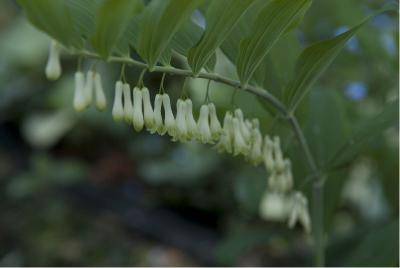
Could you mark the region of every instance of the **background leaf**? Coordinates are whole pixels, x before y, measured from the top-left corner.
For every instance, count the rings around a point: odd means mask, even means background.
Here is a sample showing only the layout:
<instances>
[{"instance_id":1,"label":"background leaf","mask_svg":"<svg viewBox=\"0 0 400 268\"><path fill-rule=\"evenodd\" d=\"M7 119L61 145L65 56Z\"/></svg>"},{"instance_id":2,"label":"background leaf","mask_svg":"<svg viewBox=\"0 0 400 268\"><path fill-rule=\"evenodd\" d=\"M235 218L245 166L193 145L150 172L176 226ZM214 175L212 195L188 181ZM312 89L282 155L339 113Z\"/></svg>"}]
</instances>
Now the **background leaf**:
<instances>
[{"instance_id":1,"label":"background leaf","mask_svg":"<svg viewBox=\"0 0 400 268\"><path fill-rule=\"evenodd\" d=\"M366 148L366 145L373 140L383 134L384 130L390 127L394 126L398 126L399 115L398 113L399 101L397 100L388 103L385 105L383 111L373 119L370 118L361 123L359 126L354 128L353 133L346 141L338 146L334 156L332 156L329 162L329 165L325 168L332 168L341 166L352 159L358 154L360 153L363 148Z\"/></svg>"},{"instance_id":2,"label":"background leaf","mask_svg":"<svg viewBox=\"0 0 400 268\"><path fill-rule=\"evenodd\" d=\"M93 24L93 17L91 11L96 2L84 1L66 1L62 0L58 1L46 0L39 0L35 1L25 0L18 0L18 3L23 7L25 12L31 23L41 30L45 32L68 48L81 48L83 45L83 35L87 35Z\"/></svg>"},{"instance_id":3,"label":"background leaf","mask_svg":"<svg viewBox=\"0 0 400 268\"><path fill-rule=\"evenodd\" d=\"M259 13L253 25L252 30L248 36L248 37L241 41L239 54L236 62L237 66L237 73L242 84L247 84L255 71L264 58L268 53L271 48L283 34L293 27L295 22L299 22L298 18L301 17L311 4L311 0L273 0Z\"/></svg>"},{"instance_id":4,"label":"background leaf","mask_svg":"<svg viewBox=\"0 0 400 268\"><path fill-rule=\"evenodd\" d=\"M218 1L212 1L209 8L207 10L205 18L206 20L206 29L199 43L189 51L188 61L194 73L197 74L219 46L225 39L235 25L236 25L240 18L254 1L255 0L220 0Z\"/></svg>"},{"instance_id":5,"label":"background leaf","mask_svg":"<svg viewBox=\"0 0 400 268\"><path fill-rule=\"evenodd\" d=\"M399 246L399 220L397 219L382 226L372 232L367 233L359 244L349 252L349 256L346 263L347 266L369 266L381 266L394 267L398 266ZM379 252L379 254L375 253Z\"/></svg>"},{"instance_id":6,"label":"background leaf","mask_svg":"<svg viewBox=\"0 0 400 268\"><path fill-rule=\"evenodd\" d=\"M141 11L143 4L141 0L121 0L117 1L109 0L105 0L99 8L98 8L96 16L96 29L91 41L93 47L103 58L107 58L112 54L113 50L117 44L120 49L126 50L128 46L128 43L118 43L126 29L132 16Z\"/></svg>"},{"instance_id":7,"label":"background leaf","mask_svg":"<svg viewBox=\"0 0 400 268\"><path fill-rule=\"evenodd\" d=\"M193 10L200 4L200 0L189 1L183 0L153 0L146 8L142 19L140 25L141 30L138 37L138 42L137 51L142 58L144 60L149 64L150 68L156 64L164 50L167 48L171 40L180 27L190 15Z\"/></svg>"},{"instance_id":8,"label":"background leaf","mask_svg":"<svg viewBox=\"0 0 400 268\"><path fill-rule=\"evenodd\" d=\"M294 110L310 90L312 86L335 58L346 43L361 27L369 21L369 17L362 22L342 34L330 39L318 42L308 47L302 52L297 61L293 77L289 83L285 91L286 99L286 103Z\"/></svg>"}]
</instances>

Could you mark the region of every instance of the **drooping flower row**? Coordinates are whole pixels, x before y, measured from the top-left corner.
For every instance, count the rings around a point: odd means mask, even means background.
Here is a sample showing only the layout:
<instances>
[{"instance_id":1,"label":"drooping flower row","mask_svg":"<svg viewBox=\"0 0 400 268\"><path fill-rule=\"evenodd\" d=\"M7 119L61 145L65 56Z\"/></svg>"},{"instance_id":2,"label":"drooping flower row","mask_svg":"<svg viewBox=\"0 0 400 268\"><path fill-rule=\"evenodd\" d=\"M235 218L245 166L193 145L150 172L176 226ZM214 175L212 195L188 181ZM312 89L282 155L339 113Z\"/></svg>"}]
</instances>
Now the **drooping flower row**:
<instances>
[{"instance_id":1,"label":"drooping flower row","mask_svg":"<svg viewBox=\"0 0 400 268\"><path fill-rule=\"evenodd\" d=\"M261 201L260 208L261 215L269 219L288 220L289 226L293 227L298 220L308 232L311 227L308 210L307 199L299 192L291 192L293 185L293 179L290 160L283 157L279 136L271 138L267 135L263 136L260 130L259 120L255 118L251 120L245 118L241 109L226 112L222 124L219 121L215 105L211 103L203 104L200 108L198 120L196 121L193 115L193 105L190 99L178 99L176 103L175 116L172 109L169 95L165 93L156 94L152 103L148 87L135 87L131 89L130 85L118 80L115 84L115 91L112 115L115 121L124 121L132 125L136 131L147 130L152 134L157 133L161 135L168 134L175 141L187 142L195 140L205 144L212 144L220 153L225 152L234 156L242 155L250 162L255 165L263 163L268 174L268 190ZM104 110L107 104L100 76L97 72L90 70L85 75L79 71L75 73L75 87L73 103L75 110L81 111L90 106L94 99L97 109ZM53 41L50 47L49 58L45 71L47 77L51 80L57 80L61 74L61 67L59 59L59 46Z\"/></svg>"}]
</instances>

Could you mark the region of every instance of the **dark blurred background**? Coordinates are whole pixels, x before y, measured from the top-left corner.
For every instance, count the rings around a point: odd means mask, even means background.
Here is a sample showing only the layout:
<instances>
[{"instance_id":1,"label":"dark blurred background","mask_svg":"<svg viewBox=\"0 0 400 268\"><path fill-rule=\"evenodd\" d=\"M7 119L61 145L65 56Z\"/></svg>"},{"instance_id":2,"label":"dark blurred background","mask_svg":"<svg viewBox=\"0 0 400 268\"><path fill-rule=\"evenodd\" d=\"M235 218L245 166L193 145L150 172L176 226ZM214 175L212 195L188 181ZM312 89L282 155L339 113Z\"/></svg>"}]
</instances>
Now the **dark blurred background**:
<instances>
[{"instance_id":1,"label":"dark blurred background","mask_svg":"<svg viewBox=\"0 0 400 268\"><path fill-rule=\"evenodd\" d=\"M266 189L266 175L262 167L255 168L240 159L218 154L207 145L172 143L168 138L143 132L137 133L128 125L114 122L111 117L112 87L119 74L119 65L99 63L97 68L102 75L109 105L106 112L98 112L93 107L79 114L72 110L73 78L77 62L75 57L62 54L63 76L56 82L47 81L44 74L50 38L32 27L15 1L3 0L0 5L0 266L7 266L75 266L181 266L204 265L269 266L299 266L311 264L311 239L299 228L290 231L285 224L261 220L258 211L259 201ZM398 178L398 126L384 131L345 167L332 175L332 182L327 182L327 260L329 265L376 266L398 264ZM344 50L322 78L310 99L324 105L309 105L310 114L303 111L300 116L306 126L309 119L316 120L320 129L332 123L322 116L330 110L343 117L349 127L379 114L387 101L398 98L398 18L394 15L382 14L373 19L357 36L349 41ZM296 34L303 45L342 33L388 1L372 0L352 0L324 1L316 0ZM271 117L249 94L237 92L234 104L243 108L248 116L257 116L264 122L271 122ZM232 108L231 97L233 90L225 86L211 83L211 98L220 110ZM196 80L188 83L191 97L198 107L204 99L206 81ZM173 97L179 96L183 82L181 77L166 76L166 87ZM159 86L160 74L146 74L145 83L154 92ZM232 73L233 67L219 55L216 70L221 73ZM296 57L299 50L292 47L285 50L277 48L272 52ZM128 81L135 85L140 70L127 68ZM300 162L295 162L294 169L308 169ZM285 61L277 62L278 69L285 70ZM290 147L292 136L287 136L286 147ZM88 60L83 64L87 69L92 62ZM327 98L335 99L335 103L325 102ZM282 80L288 74L282 71Z\"/></svg>"}]
</instances>

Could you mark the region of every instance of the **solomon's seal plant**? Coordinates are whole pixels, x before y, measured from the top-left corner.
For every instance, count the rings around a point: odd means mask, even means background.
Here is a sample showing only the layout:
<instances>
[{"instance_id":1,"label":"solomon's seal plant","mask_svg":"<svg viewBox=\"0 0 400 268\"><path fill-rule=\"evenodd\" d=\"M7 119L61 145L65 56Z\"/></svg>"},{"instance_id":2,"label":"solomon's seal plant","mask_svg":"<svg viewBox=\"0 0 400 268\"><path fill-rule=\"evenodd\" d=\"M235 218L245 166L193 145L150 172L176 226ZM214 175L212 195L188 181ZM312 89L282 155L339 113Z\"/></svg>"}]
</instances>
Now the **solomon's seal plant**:
<instances>
[{"instance_id":1,"label":"solomon's seal plant","mask_svg":"<svg viewBox=\"0 0 400 268\"><path fill-rule=\"evenodd\" d=\"M205 2L200 0L154 0L150 1L134 0L120 0L88 1L66 0L51 1L39 0L18 0L33 24L52 38L45 72L48 79L55 80L61 76L60 51L75 55L79 62L86 59L92 59L121 64L122 74L116 82L114 90L103 88L101 75L93 66L84 74L79 63L75 77L73 107L78 112L84 111L94 101L98 110L105 110L108 103L112 103L112 116L115 121L124 121L136 131L145 130L154 135L168 135L173 142L197 142L208 145L219 152L241 157L252 165L264 167L267 186L259 206L259 214L264 219L286 222L291 229L298 222L313 237L315 265L324 265L324 185L328 175L316 160L296 115L297 109L307 96L314 83L337 55L346 42L368 21L369 17L347 31L331 39L313 44L302 51L296 64L291 78L281 91L266 79L277 75L271 67L270 52L274 45L290 33L302 21L313 0L222 0ZM291 129L292 136L302 157L300 163L293 162L283 150L281 142L284 138L266 131L272 125L265 125L261 118L249 118L240 107L224 110L207 98L198 110L194 110L191 98L183 95L177 100L170 97L163 85L165 75L173 75L195 79L204 79L231 86L233 94L238 90L245 91L257 97L276 120ZM214 71L217 49L236 68L236 74L224 76ZM143 77L146 71L164 74L159 89L144 86ZM124 79L125 66L142 70L137 85L131 85ZM172 67L171 56L183 59L185 68ZM207 26L197 24L192 14L199 14L201 9ZM311 217L305 190L311 184L312 198ZM299 176L294 164L307 166L307 174ZM114 100L107 100L103 90L113 90Z\"/></svg>"}]
</instances>

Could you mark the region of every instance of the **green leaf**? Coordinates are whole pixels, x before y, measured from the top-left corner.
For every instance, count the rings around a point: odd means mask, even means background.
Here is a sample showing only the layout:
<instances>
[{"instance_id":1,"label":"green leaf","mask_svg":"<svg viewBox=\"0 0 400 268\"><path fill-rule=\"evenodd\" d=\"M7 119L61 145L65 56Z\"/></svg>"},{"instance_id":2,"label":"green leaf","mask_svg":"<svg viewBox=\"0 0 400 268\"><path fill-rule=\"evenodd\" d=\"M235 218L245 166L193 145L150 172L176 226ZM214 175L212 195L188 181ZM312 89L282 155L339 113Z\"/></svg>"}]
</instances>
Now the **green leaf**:
<instances>
[{"instance_id":1,"label":"green leaf","mask_svg":"<svg viewBox=\"0 0 400 268\"><path fill-rule=\"evenodd\" d=\"M285 93L287 96L287 103L289 103L289 107L295 110L297 106L307 94L310 90L312 86L335 58L346 43L367 21L366 20L348 31L338 36L331 39L318 42L310 46L304 50L297 61L293 77L286 88Z\"/></svg>"},{"instance_id":2,"label":"green leaf","mask_svg":"<svg viewBox=\"0 0 400 268\"><path fill-rule=\"evenodd\" d=\"M362 149L366 147L365 145L372 141L381 135L383 131L390 127L397 125L399 118L398 109L399 105L399 101L397 100L386 104L382 113L378 115L373 119L369 119L364 122L354 130L352 135L345 141L337 146L337 149L335 153L331 158L326 168L339 167L353 159Z\"/></svg>"},{"instance_id":3,"label":"green leaf","mask_svg":"<svg viewBox=\"0 0 400 268\"><path fill-rule=\"evenodd\" d=\"M252 26L258 14L270 1L271 0L258 0L253 3L249 8L247 12L240 18L238 22L232 30L221 46L221 50L234 65L236 60L239 52L239 48L240 42L238 42L239 38L244 36L248 36L251 30L251 26Z\"/></svg>"},{"instance_id":4,"label":"green leaf","mask_svg":"<svg viewBox=\"0 0 400 268\"><path fill-rule=\"evenodd\" d=\"M170 43L170 48L177 52L178 53L184 56L187 56L190 48L194 46L198 41L201 37L203 31L201 27L196 24L192 21L188 19L176 33L173 37Z\"/></svg>"},{"instance_id":5,"label":"green leaf","mask_svg":"<svg viewBox=\"0 0 400 268\"><path fill-rule=\"evenodd\" d=\"M168 46L174 34L178 31L180 27L190 15L195 8L200 4L201 0L186 1L188 0L153 0L147 7L140 24L140 31L138 39L137 51L144 61L145 60L149 65L150 69L154 67L163 52Z\"/></svg>"},{"instance_id":6,"label":"green leaf","mask_svg":"<svg viewBox=\"0 0 400 268\"><path fill-rule=\"evenodd\" d=\"M346 141L350 133L350 123L346 114L345 100L341 94L340 96L339 91L318 89L312 92L309 97L306 106L308 110L307 113L307 120L304 127L304 133L309 143L310 148L319 166L323 166L335 153L338 147Z\"/></svg>"},{"instance_id":7,"label":"green leaf","mask_svg":"<svg viewBox=\"0 0 400 268\"><path fill-rule=\"evenodd\" d=\"M98 8L96 16L96 29L94 34L91 39L91 43L94 49L105 59L109 57L118 43L119 48L127 49L127 43L122 45L119 41L125 32L130 20L136 13L140 12L143 6L143 2L140 0L120 0L116 1L112 0L105 0L99 8Z\"/></svg>"},{"instance_id":8,"label":"green leaf","mask_svg":"<svg viewBox=\"0 0 400 268\"><path fill-rule=\"evenodd\" d=\"M212 1L208 9L205 17L207 22L205 31L199 43L189 51L188 62L195 74L197 74L228 35L249 7L255 0L219 0L217 1Z\"/></svg>"},{"instance_id":9,"label":"green leaf","mask_svg":"<svg viewBox=\"0 0 400 268\"><path fill-rule=\"evenodd\" d=\"M23 8L28 18L32 24L49 35L53 38L69 48L82 48L84 44L84 37L92 30L93 22L93 11L96 5L96 1L80 1L76 0L68 1L61 0L57 1L51 0L37 0L33 1L29 0L18 0L18 2Z\"/></svg>"},{"instance_id":10,"label":"green leaf","mask_svg":"<svg viewBox=\"0 0 400 268\"><path fill-rule=\"evenodd\" d=\"M299 22L299 17L303 16L305 12L311 4L311 0L273 0L259 13L247 38L243 39L240 44L239 54L236 62L237 64L237 72L242 84L248 84L254 72L273 46L283 34L293 27L295 22Z\"/></svg>"}]
</instances>

